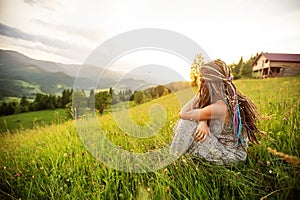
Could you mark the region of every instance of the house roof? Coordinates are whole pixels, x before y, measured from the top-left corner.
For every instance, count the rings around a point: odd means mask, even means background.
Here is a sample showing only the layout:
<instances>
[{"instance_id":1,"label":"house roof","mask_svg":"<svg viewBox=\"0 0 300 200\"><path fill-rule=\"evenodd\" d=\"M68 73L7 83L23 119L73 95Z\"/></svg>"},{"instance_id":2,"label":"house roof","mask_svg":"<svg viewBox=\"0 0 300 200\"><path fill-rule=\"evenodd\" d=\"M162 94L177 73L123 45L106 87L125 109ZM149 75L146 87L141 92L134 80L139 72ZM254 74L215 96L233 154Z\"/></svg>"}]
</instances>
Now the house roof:
<instances>
[{"instance_id":1,"label":"house roof","mask_svg":"<svg viewBox=\"0 0 300 200\"><path fill-rule=\"evenodd\" d=\"M262 53L255 59L254 64L262 55L265 56L268 60L272 61L276 61L289 62L300 62L300 54L291 54L275 53Z\"/></svg>"}]
</instances>

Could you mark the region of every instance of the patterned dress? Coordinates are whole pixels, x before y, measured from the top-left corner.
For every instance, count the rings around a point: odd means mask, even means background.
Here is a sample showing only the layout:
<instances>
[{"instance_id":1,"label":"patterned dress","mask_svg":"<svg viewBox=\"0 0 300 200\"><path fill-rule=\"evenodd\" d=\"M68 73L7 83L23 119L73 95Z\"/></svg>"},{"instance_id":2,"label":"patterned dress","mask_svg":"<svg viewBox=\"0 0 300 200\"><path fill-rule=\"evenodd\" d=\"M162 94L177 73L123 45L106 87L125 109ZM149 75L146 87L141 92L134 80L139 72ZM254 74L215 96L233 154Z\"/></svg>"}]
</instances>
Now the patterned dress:
<instances>
[{"instance_id":1,"label":"patterned dress","mask_svg":"<svg viewBox=\"0 0 300 200\"><path fill-rule=\"evenodd\" d=\"M194 156L200 157L205 159L218 165L227 165L239 162L240 161L245 161L247 158L248 138L244 126L242 132L242 137L245 143L236 146L235 141L235 137L231 127L230 123L223 122L215 119L211 120L209 127L211 133L211 137L207 136L206 140L202 143L194 140L194 134L198 125L198 121L195 121L179 119L177 123L174 128L174 133L172 141L170 148L172 153L179 154L180 155L186 152Z\"/></svg>"}]
</instances>

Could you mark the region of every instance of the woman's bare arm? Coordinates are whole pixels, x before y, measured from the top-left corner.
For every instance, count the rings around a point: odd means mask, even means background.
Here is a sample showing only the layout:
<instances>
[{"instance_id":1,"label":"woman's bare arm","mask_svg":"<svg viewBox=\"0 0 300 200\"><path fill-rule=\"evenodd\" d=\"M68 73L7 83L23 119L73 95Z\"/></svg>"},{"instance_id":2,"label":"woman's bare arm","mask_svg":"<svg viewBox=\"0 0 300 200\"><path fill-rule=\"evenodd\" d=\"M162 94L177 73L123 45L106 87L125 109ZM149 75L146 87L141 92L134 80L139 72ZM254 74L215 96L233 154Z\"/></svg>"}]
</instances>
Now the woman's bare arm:
<instances>
[{"instance_id":1,"label":"woman's bare arm","mask_svg":"<svg viewBox=\"0 0 300 200\"><path fill-rule=\"evenodd\" d=\"M182 110L179 114L180 118L189 120L193 120L202 121L212 119L225 119L227 111L227 106L224 101L219 101L215 103L200 109L193 109L188 111L184 110Z\"/></svg>"}]
</instances>

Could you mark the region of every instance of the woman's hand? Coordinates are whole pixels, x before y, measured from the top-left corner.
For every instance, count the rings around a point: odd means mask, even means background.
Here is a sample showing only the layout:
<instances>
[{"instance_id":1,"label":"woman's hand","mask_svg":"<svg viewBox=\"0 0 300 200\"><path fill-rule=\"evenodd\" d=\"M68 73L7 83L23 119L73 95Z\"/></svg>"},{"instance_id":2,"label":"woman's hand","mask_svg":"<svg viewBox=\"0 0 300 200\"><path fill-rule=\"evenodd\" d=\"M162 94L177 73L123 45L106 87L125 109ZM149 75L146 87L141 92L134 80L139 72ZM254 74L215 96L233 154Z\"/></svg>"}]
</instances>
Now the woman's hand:
<instances>
[{"instance_id":1,"label":"woman's hand","mask_svg":"<svg viewBox=\"0 0 300 200\"><path fill-rule=\"evenodd\" d=\"M194 136L195 141L196 141L199 142L197 141L204 142L206 140L207 136L211 137L211 134L208 126L206 121L199 121L199 124L198 125L195 133Z\"/></svg>"}]
</instances>

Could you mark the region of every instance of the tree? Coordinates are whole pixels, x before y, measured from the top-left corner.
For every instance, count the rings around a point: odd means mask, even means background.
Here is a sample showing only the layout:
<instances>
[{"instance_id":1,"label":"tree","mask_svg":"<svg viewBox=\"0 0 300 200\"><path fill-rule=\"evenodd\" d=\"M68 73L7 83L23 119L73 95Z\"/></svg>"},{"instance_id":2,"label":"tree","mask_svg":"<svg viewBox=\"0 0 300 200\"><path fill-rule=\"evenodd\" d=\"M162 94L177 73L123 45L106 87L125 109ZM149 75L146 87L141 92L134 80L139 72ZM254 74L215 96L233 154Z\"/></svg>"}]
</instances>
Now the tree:
<instances>
[{"instance_id":1,"label":"tree","mask_svg":"<svg viewBox=\"0 0 300 200\"><path fill-rule=\"evenodd\" d=\"M62 100L61 96L57 96L55 104L56 109L57 108L63 108L62 104Z\"/></svg>"},{"instance_id":2,"label":"tree","mask_svg":"<svg viewBox=\"0 0 300 200\"><path fill-rule=\"evenodd\" d=\"M231 64L230 67L232 71L232 73L235 79L243 78L247 78L252 77L252 65L256 57L257 56L251 56L250 59L244 61L242 56L239 61L238 64Z\"/></svg>"},{"instance_id":3,"label":"tree","mask_svg":"<svg viewBox=\"0 0 300 200\"><path fill-rule=\"evenodd\" d=\"M87 103L87 99L85 94L83 90L78 90L73 93L72 104L72 110L73 116L76 120L77 119L84 114L88 105Z\"/></svg>"},{"instance_id":4,"label":"tree","mask_svg":"<svg viewBox=\"0 0 300 200\"><path fill-rule=\"evenodd\" d=\"M29 110L29 104L30 104L25 95L23 95L20 101L20 112L24 113L22 112L28 112Z\"/></svg>"},{"instance_id":5,"label":"tree","mask_svg":"<svg viewBox=\"0 0 300 200\"><path fill-rule=\"evenodd\" d=\"M136 104L141 104L145 102L145 94L141 91L135 91L134 95L133 93L133 98Z\"/></svg>"},{"instance_id":6,"label":"tree","mask_svg":"<svg viewBox=\"0 0 300 200\"><path fill-rule=\"evenodd\" d=\"M196 54L196 57L195 55L194 60L191 66L190 76L191 80L191 85L193 86L197 86L198 84L198 80L200 73L199 74L199 69L204 63L204 59L202 55L203 54Z\"/></svg>"},{"instance_id":7,"label":"tree","mask_svg":"<svg viewBox=\"0 0 300 200\"><path fill-rule=\"evenodd\" d=\"M241 57L239 62L237 66L239 69L239 76L242 77L243 73L243 69L244 65L243 61L243 57Z\"/></svg>"},{"instance_id":8,"label":"tree","mask_svg":"<svg viewBox=\"0 0 300 200\"><path fill-rule=\"evenodd\" d=\"M154 88L150 88L150 92L152 99L158 98L159 95L158 94L157 90Z\"/></svg>"},{"instance_id":9,"label":"tree","mask_svg":"<svg viewBox=\"0 0 300 200\"><path fill-rule=\"evenodd\" d=\"M56 100L56 96L50 94L48 97L48 99L45 109L49 109L52 110L56 108L55 105Z\"/></svg>"},{"instance_id":10,"label":"tree","mask_svg":"<svg viewBox=\"0 0 300 200\"><path fill-rule=\"evenodd\" d=\"M101 114L103 114L104 110L108 108L109 108L112 99L111 98L111 94L110 96L109 92L105 91L106 92L100 92L95 95L95 107L98 111L99 110L100 115Z\"/></svg>"},{"instance_id":11,"label":"tree","mask_svg":"<svg viewBox=\"0 0 300 200\"><path fill-rule=\"evenodd\" d=\"M92 90L91 88L90 93L88 100L88 107L91 109L89 110L94 110L95 106L95 93L93 89Z\"/></svg>"},{"instance_id":12,"label":"tree","mask_svg":"<svg viewBox=\"0 0 300 200\"><path fill-rule=\"evenodd\" d=\"M162 85L160 85L155 88L157 91L158 96L160 97L164 95L165 95L165 91L167 91L165 89L166 87Z\"/></svg>"},{"instance_id":13,"label":"tree","mask_svg":"<svg viewBox=\"0 0 300 200\"><path fill-rule=\"evenodd\" d=\"M8 104L6 102L2 102L4 103L1 103L1 111L0 109L1 113L0 111L1 115L8 115Z\"/></svg>"},{"instance_id":14,"label":"tree","mask_svg":"<svg viewBox=\"0 0 300 200\"><path fill-rule=\"evenodd\" d=\"M111 86L109 89L109 94L112 95L114 94L114 92Z\"/></svg>"},{"instance_id":15,"label":"tree","mask_svg":"<svg viewBox=\"0 0 300 200\"><path fill-rule=\"evenodd\" d=\"M243 77L252 77L252 65L256 57L255 56L251 56L249 60L245 61L244 64L242 73Z\"/></svg>"},{"instance_id":16,"label":"tree","mask_svg":"<svg viewBox=\"0 0 300 200\"><path fill-rule=\"evenodd\" d=\"M38 93L37 92L36 97L33 103L32 108L34 111L48 109L47 104L49 100L49 99L48 95L42 94L43 93Z\"/></svg>"},{"instance_id":17,"label":"tree","mask_svg":"<svg viewBox=\"0 0 300 200\"><path fill-rule=\"evenodd\" d=\"M63 90L62 94L61 103L63 108L65 108L67 104L71 102L72 96L72 89L71 91L67 89L65 90Z\"/></svg>"},{"instance_id":18,"label":"tree","mask_svg":"<svg viewBox=\"0 0 300 200\"><path fill-rule=\"evenodd\" d=\"M9 102L7 106L6 113L6 115L9 115L16 114L16 102Z\"/></svg>"},{"instance_id":19,"label":"tree","mask_svg":"<svg viewBox=\"0 0 300 200\"><path fill-rule=\"evenodd\" d=\"M126 98L126 94L124 90L120 90L119 93L119 98L121 102L123 102L127 100Z\"/></svg>"}]
</instances>

